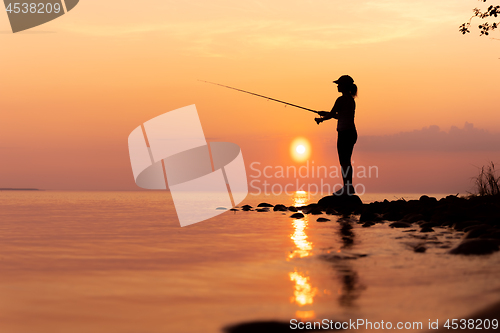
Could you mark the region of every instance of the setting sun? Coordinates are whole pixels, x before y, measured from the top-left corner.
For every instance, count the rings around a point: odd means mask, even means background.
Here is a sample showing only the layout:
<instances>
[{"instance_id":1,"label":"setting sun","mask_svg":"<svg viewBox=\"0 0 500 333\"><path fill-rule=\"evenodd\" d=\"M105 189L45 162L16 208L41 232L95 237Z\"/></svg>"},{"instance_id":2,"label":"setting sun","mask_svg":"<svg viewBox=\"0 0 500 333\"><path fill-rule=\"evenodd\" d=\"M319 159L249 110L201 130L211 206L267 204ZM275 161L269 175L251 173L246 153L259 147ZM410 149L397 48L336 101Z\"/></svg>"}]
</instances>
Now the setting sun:
<instances>
[{"instance_id":1,"label":"setting sun","mask_svg":"<svg viewBox=\"0 0 500 333\"><path fill-rule=\"evenodd\" d=\"M311 147L309 141L304 138L300 137L298 138L297 138L291 143L290 150L292 158L297 162L301 162L305 161L309 158L311 151Z\"/></svg>"},{"instance_id":2,"label":"setting sun","mask_svg":"<svg viewBox=\"0 0 500 333\"><path fill-rule=\"evenodd\" d=\"M296 148L296 152L299 154L304 154L306 152L306 148L302 145L298 145Z\"/></svg>"}]
</instances>

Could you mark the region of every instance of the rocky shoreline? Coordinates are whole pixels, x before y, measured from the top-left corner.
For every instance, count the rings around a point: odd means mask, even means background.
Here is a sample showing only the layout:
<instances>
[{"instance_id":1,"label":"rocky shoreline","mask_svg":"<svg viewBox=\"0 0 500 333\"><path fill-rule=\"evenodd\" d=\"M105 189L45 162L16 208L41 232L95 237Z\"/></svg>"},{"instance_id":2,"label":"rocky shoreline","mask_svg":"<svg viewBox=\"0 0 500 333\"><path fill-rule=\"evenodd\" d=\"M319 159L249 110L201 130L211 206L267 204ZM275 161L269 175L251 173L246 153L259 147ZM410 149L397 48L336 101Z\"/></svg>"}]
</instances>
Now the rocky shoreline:
<instances>
[{"instance_id":1,"label":"rocky shoreline","mask_svg":"<svg viewBox=\"0 0 500 333\"><path fill-rule=\"evenodd\" d=\"M478 196L460 197L456 195L450 195L439 200L431 196L423 195L417 200L387 200L364 204L358 196L327 196L314 203L299 207L289 206L281 204L260 203L257 207L246 205L232 210L263 212L280 212L294 219L302 219L309 215L309 220L321 223L335 221L348 231L355 223L360 224L362 228L369 228L379 224L385 224L391 228L399 229L406 234L395 238L408 240L408 236L416 241L405 242L414 252L425 254L428 248L437 247L445 249L451 255L486 255L499 251L500 241L500 196ZM223 328L223 332L229 333L280 332L291 332L290 323L278 321L256 321L231 325ZM498 301L478 312L470 314L463 319L481 320L497 318L500 308ZM357 259L351 253L341 258L336 252L333 256L322 255L321 260ZM437 332L450 331L441 325ZM319 332L319 330L305 329L304 332ZM348 242L349 238L344 236L343 241ZM469 328L460 331L471 331Z\"/></svg>"},{"instance_id":2,"label":"rocky shoreline","mask_svg":"<svg viewBox=\"0 0 500 333\"><path fill-rule=\"evenodd\" d=\"M324 197L317 202L299 208L280 204L261 203L255 208L248 205L242 206L241 210L246 211L267 212L271 211L290 212L290 217L297 219L303 218L307 215L337 215L345 217L352 216L354 220L368 228L379 223L386 223L393 228L398 228L421 233L424 240L438 228L446 228L465 233L460 243L449 251L450 254L463 255L480 255L489 254L500 250L500 196L478 196L460 197L456 195L450 195L439 200L433 197L422 195L419 200L406 200L402 199L391 201L386 200L367 204L363 204L359 196L337 196L333 195ZM415 252L426 252L425 244L414 248ZM329 218L319 217L316 222L329 222Z\"/></svg>"}]
</instances>

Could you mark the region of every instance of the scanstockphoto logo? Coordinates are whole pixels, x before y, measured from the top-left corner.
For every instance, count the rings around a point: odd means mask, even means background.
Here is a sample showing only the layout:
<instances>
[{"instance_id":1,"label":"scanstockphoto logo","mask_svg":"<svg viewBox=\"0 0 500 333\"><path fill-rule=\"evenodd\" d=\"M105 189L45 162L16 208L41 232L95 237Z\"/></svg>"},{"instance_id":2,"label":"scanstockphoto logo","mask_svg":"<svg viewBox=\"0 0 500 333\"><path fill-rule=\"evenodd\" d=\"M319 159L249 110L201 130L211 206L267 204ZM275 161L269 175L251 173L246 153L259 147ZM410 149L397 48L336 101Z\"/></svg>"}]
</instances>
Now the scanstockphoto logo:
<instances>
[{"instance_id":1,"label":"scanstockphoto logo","mask_svg":"<svg viewBox=\"0 0 500 333\"><path fill-rule=\"evenodd\" d=\"M128 139L129 152L132 169L135 181L138 186L145 189L169 189L172 196L177 215L181 226L185 226L206 220L222 213L229 207L234 207L245 199L248 193L248 185L245 167L240 147L234 143L224 142L213 142L207 143L195 105L190 105L158 116L144 123L133 130Z\"/></svg>"},{"instance_id":2,"label":"scanstockphoto logo","mask_svg":"<svg viewBox=\"0 0 500 333\"><path fill-rule=\"evenodd\" d=\"M5 6L13 33L19 32L25 30L38 26L53 20L65 14L74 8L79 2L79 0L39 0L35 1L13 0L4 0Z\"/></svg>"}]
</instances>

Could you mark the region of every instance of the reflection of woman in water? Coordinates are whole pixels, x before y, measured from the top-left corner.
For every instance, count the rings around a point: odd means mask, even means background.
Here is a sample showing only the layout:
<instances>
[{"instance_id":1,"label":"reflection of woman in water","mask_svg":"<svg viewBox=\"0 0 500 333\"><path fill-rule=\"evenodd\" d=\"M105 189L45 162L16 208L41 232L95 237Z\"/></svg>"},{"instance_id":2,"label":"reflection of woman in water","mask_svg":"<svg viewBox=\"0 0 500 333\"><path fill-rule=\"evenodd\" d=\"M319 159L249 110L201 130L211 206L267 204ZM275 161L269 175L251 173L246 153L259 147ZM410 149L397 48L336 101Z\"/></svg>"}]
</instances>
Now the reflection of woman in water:
<instances>
[{"instance_id":1,"label":"reflection of woman in water","mask_svg":"<svg viewBox=\"0 0 500 333\"><path fill-rule=\"evenodd\" d=\"M337 195L347 194L351 195L354 194L354 188L352 184L352 176L353 172L351 162L351 158L354 145L357 140L357 133L354 121L355 111L355 98L357 94L357 87L351 77L347 75L343 75L337 81L332 81L338 85L338 91L343 95L338 97L331 111L320 111L319 114L322 117L315 119L318 124L326 120L333 118L338 119L337 129L338 133L337 148L339 157L339 161L342 169L343 184L343 188L336 192Z\"/></svg>"}]
</instances>

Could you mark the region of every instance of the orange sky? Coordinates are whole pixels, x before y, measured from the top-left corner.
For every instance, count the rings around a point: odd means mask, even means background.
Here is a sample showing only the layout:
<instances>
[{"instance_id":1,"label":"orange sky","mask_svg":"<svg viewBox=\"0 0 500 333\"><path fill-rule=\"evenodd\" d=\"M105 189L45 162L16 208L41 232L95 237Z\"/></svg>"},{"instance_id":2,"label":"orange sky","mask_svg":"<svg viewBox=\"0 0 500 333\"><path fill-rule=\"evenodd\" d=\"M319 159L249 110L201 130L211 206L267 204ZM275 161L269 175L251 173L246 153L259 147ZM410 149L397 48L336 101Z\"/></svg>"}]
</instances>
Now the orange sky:
<instances>
[{"instance_id":1,"label":"orange sky","mask_svg":"<svg viewBox=\"0 0 500 333\"><path fill-rule=\"evenodd\" d=\"M324 141L336 135L334 121L317 126L310 113L197 81L201 79L223 83L320 110L329 110L338 94L331 81L344 73L353 76L359 88L356 123L360 135L385 135L436 125L445 130L468 122L491 132L500 132L499 88L500 66L500 41L478 36L478 31L463 37L457 27L471 16L472 8L481 4L473 0L415 1L241 1L182 1L152 0L147 2L82 0L77 7L65 16L29 31L11 34L6 13L0 14L0 91L0 187L36 187L52 189L136 189L128 160L127 135L141 123L162 113L196 103L207 138L234 142L242 146L246 164L256 161L284 165L292 163L288 150L290 141L297 136L308 137L314 150L311 157L325 164L337 164L336 153L318 155ZM368 152L355 152L355 157L368 163L375 161L387 175L394 175L396 168L401 175L399 181L390 176L373 182L371 191L424 191L423 187L435 192L462 191L476 171L471 166L498 159L498 150L489 152L427 153L392 152L386 157ZM427 160L441 176L438 184L420 171L416 161ZM398 165L413 160L414 167L407 171Z\"/></svg>"}]
</instances>

